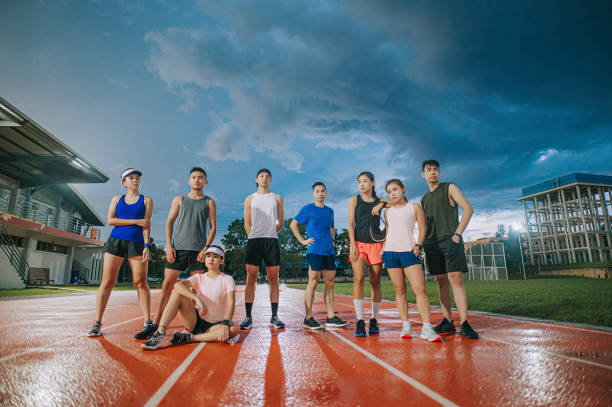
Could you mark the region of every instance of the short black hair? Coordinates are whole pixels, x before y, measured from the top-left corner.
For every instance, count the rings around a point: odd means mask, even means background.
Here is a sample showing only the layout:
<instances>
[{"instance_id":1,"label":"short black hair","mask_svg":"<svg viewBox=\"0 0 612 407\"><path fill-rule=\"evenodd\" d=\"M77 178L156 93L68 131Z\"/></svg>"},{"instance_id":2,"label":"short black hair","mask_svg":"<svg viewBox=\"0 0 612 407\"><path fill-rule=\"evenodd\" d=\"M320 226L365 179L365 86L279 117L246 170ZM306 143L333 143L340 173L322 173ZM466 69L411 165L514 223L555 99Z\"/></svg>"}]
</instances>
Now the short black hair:
<instances>
[{"instance_id":1,"label":"short black hair","mask_svg":"<svg viewBox=\"0 0 612 407\"><path fill-rule=\"evenodd\" d=\"M422 162L422 171L424 171L425 167L428 165L434 166L438 168L439 170L440 166L437 160L429 159Z\"/></svg>"},{"instance_id":2,"label":"short black hair","mask_svg":"<svg viewBox=\"0 0 612 407\"><path fill-rule=\"evenodd\" d=\"M319 181L315 182L312 186L313 191L317 186L322 186L326 189L327 189L325 184L323 183L324 182Z\"/></svg>"},{"instance_id":3,"label":"short black hair","mask_svg":"<svg viewBox=\"0 0 612 407\"><path fill-rule=\"evenodd\" d=\"M190 176L193 172L202 172L205 176L207 179L207 174L205 170L203 168L195 166L196 167L192 167L189 173Z\"/></svg>"},{"instance_id":4,"label":"short black hair","mask_svg":"<svg viewBox=\"0 0 612 407\"><path fill-rule=\"evenodd\" d=\"M262 173L267 173L271 178L272 176L270 170L266 168L263 168L258 171L256 176L260 175Z\"/></svg>"}]
</instances>

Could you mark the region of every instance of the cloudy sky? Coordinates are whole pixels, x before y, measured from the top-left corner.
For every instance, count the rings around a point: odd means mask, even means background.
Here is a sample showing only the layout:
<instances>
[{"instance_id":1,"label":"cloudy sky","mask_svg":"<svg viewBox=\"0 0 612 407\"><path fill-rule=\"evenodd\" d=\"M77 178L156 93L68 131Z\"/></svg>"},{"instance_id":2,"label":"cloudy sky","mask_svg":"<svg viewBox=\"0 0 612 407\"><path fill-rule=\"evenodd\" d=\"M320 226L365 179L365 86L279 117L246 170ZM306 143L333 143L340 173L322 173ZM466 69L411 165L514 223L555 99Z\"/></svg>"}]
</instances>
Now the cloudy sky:
<instances>
[{"instance_id":1,"label":"cloudy sky","mask_svg":"<svg viewBox=\"0 0 612 407\"><path fill-rule=\"evenodd\" d=\"M272 189L285 197L287 217L311 200L310 185L318 179L328 184L330 206L335 209L337 226L346 226L347 199L357 192L356 175L364 169L375 173L380 193L386 179L398 177L405 181L409 199L418 199L427 189L419 171L422 160L433 157L441 162L442 179L455 181L474 205L475 215L465 235L471 239L495 232L497 224L521 221L522 209L516 200L524 186L571 172L611 174L612 141L612 46L612 7L606 1L497 1L252 1L48 1L8 0L0 12L0 95L112 177L106 185L80 185L76 186L103 217L112 196L121 192L119 173L128 165L143 170L142 192L153 197L155 206L153 237L163 241L163 226L173 195L189 191L186 183L189 167L199 164L209 172L208 192L218 203L220 233L234 219L242 216L243 197L254 191L253 179L258 168L269 167L273 175Z\"/></svg>"}]
</instances>

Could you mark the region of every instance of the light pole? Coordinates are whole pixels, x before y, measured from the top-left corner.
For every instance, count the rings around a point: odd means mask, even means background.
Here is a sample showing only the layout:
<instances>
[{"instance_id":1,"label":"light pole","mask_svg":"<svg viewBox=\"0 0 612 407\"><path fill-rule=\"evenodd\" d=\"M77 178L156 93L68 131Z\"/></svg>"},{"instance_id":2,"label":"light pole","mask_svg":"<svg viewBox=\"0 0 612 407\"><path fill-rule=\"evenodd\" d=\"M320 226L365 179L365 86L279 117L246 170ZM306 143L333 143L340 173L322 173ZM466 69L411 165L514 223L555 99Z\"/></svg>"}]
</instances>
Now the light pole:
<instances>
[{"instance_id":1,"label":"light pole","mask_svg":"<svg viewBox=\"0 0 612 407\"><path fill-rule=\"evenodd\" d=\"M521 260L523 275L524 280L526 280L526 276L524 263L522 246L521 239L521 235L522 225L520 224L514 224L515 230L516 228L518 232L519 244L519 248L520 252Z\"/></svg>"}]
</instances>

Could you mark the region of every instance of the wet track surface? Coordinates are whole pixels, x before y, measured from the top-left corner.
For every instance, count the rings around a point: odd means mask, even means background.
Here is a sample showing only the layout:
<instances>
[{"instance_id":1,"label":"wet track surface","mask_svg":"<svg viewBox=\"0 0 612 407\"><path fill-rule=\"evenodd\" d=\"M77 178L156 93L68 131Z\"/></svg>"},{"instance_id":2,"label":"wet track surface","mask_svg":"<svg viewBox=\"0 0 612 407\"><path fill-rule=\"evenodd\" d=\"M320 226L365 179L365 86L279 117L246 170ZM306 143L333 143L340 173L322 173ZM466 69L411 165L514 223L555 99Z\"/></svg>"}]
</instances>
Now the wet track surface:
<instances>
[{"instance_id":1,"label":"wet track surface","mask_svg":"<svg viewBox=\"0 0 612 407\"><path fill-rule=\"evenodd\" d=\"M132 335L142 327L143 321L135 292L113 292L106 313L101 338L88 338L84 335L90 326L94 315L95 295L78 295L0 301L0 406L33 406L244 405L341 406L350 405L432 405L489 406L493 405L612 406L612 331L475 313L470 313L470 324L483 335L481 340L468 340L457 335L445 336L443 343L430 343L417 338L409 340L399 338L401 324L394 303L383 302L380 318L381 333L367 338L353 337L354 315L351 297L336 296L337 315L352 322L346 329L310 331L303 330L303 290L282 289L278 316L288 325L283 331L269 328L270 309L266 286L258 286L253 312L254 328L248 332L243 331L235 344L192 344L145 352ZM325 321L323 297L317 294L314 310L318 321ZM236 322L244 317L243 292L237 294ZM420 332L420 322L412 304L409 311L415 333ZM438 308L432 308L433 323L441 319ZM167 332L182 329L177 318ZM369 304L366 300L363 315L369 318Z\"/></svg>"}]
</instances>

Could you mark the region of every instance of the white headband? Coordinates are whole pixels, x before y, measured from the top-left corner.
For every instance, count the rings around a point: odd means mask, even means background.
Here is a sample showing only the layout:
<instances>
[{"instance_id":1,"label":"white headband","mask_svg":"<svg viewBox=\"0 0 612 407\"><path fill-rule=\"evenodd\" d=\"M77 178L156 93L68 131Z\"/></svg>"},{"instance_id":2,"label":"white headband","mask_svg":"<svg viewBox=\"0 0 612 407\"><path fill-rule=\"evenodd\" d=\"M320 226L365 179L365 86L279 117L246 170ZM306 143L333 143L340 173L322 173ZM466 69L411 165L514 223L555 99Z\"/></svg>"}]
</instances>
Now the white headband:
<instances>
[{"instance_id":1,"label":"white headband","mask_svg":"<svg viewBox=\"0 0 612 407\"><path fill-rule=\"evenodd\" d=\"M222 257L223 259L224 255L224 251L218 247L212 246L206 250L206 253L213 253L218 255Z\"/></svg>"}]
</instances>

